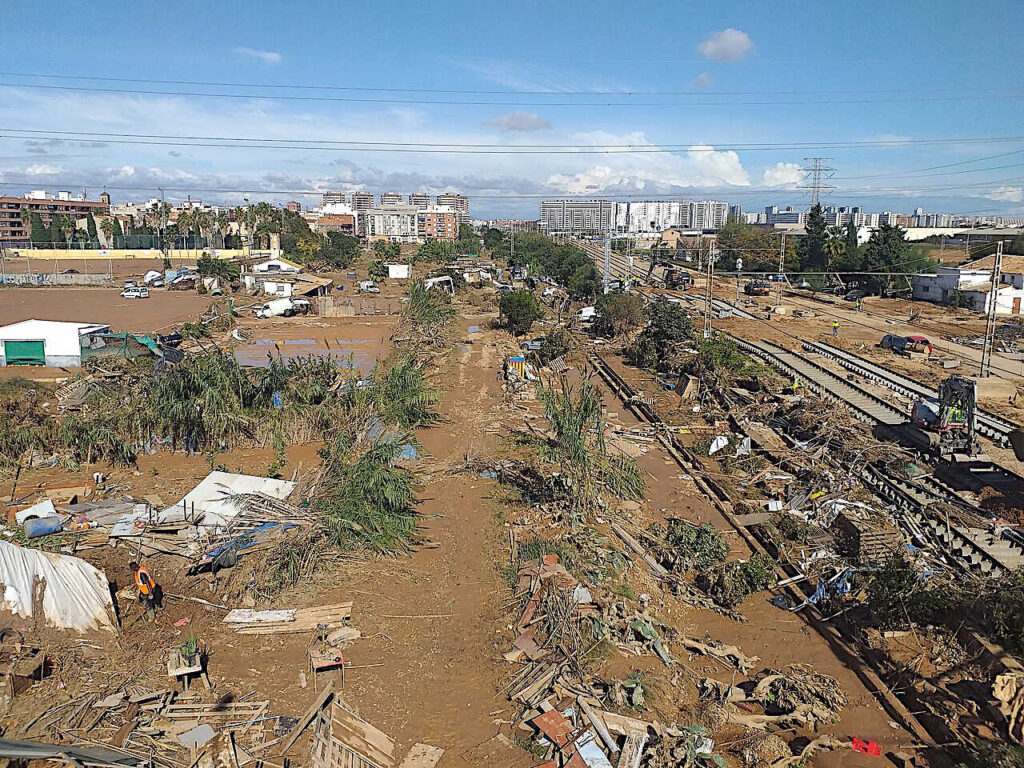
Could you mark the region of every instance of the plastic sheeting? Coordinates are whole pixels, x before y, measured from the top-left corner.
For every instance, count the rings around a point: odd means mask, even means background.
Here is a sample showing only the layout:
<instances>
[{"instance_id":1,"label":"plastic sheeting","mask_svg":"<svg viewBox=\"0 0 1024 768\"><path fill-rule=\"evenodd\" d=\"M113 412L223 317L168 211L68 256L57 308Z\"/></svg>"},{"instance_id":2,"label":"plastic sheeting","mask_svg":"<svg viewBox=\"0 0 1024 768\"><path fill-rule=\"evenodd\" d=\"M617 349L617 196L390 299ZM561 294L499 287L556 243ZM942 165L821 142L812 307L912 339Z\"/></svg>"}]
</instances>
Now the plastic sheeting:
<instances>
[{"instance_id":1,"label":"plastic sheeting","mask_svg":"<svg viewBox=\"0 0 1024 768\"><path fill-rule=\"evenodd\" d=\"M42 596L41 605L46 622L50 626L82 632L101 629L115 632L115 614L108 580L104 574L82 559L44 552L0 541L0 584L4 588L0 607L24 618L31 618L39 604L38 595Z\"/></svg>"},{"instance_id":2,"label":"plastic sheeting","mask_svg":"<svg viewBox=\"0 0 1024 768\"><path fill-rule=\"evenodd\" d=\"M262 494L282 501L288 498L297 485L293 482L263 477L243 475L213 471L191 491L175 504L163 510L160 515L160 522L170 522L194 519L197 526L218 529L225 528L240 510L233 497L242 494Z\"/></svg>"}]
</instances>

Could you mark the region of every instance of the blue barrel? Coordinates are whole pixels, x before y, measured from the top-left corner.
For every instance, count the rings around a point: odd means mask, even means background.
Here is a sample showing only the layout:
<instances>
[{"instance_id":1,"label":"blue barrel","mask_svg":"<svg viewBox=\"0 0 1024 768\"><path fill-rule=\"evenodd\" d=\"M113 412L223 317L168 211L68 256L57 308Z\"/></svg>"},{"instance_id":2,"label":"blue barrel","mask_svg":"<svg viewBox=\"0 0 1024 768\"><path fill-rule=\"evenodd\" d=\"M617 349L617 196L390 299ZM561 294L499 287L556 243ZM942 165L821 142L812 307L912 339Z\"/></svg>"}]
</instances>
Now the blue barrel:
<instances>
[{"instance_id":1,"label":"blue barrel","mask_svg":"<svg viewBox=\"0 0 1024 768\"><path fill-rule=\"evenodd\" d=\"M50 516L41 518L33 518L25 521L24 528L27 537L31 539L60 532L63 526L63 518L59 516Z\"/></svg>"}]
</instances>

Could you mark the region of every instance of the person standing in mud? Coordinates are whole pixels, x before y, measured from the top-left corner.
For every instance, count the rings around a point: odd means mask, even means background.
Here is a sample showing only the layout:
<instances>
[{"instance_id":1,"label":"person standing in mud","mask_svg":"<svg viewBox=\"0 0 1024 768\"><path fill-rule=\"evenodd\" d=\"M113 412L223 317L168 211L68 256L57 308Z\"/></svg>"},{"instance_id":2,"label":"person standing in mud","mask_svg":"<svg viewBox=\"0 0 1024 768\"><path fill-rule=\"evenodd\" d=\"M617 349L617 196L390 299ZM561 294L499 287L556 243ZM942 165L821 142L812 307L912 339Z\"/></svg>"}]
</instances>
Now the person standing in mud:
<instances>
[{"instance_id":1,"label":"person standing in mud","mask_svg":"<svg viewBox=\"0 0 1024 768\"><path fill-rule=\"evenodd\" d=\"M135 583L139 591L139 602L144 603L148 621L155 620L157 608L162 608L162 588L155 581L146 567L133 560L131 566Z\"/></svg>"}]
</instances>

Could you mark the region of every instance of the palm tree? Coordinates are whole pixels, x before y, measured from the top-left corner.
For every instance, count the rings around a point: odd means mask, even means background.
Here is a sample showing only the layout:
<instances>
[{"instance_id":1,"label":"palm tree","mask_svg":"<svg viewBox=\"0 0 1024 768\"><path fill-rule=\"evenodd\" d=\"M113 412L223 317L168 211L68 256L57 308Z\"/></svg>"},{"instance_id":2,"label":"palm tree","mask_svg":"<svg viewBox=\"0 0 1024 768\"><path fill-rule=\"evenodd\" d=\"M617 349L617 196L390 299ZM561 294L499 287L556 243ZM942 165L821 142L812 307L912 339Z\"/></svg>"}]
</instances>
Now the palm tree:
<instances>
[{"instance_id":1,"label":"palm tree","mask_svg":"<svg viewBox=\"0 0 1024 768\"><path fill-rule=\"evenodd\" d=\"M204 233L209 231L211 224L211 220L209 212L203 209L194 209L192 213L192 221L200 238L204 237Z\"/></svg>"},{"instance_id":2,"label":"palm tree","mask_svg":"<svg viewBox=\"0 0 1024 768\"><path fill-rule=\"evenodd\" d=\"M220 235L220 239L221 249L225 248L225 239L230 227L231 217L228 211L221 208L216 215L215 220L215 225Z\"/></svg>"},{"instance_id":3,"label":"palm tree","mask_svg":"<svg viewBox=\"0 0 1024 768\"><path fill-rule=\"evenodd\" d=\"M189 209L185 209L179 212L176 223L183 240L182 247L187 249L188 244L187 240L193 228L194 216L193 212Z\"/></svg>"},{"instance_id":4,"label":"palm tree","mask_svg":"<svg viewBox=\"0 0 1024 768\"><path fill-rule=\"evenodd\" d=\"M101 232L103 233L105 242L108 248L113 248L113 241L114 225L112 217L107 217L102 220L99 227Z\"/></svg>"},{"instance_id":5,"label":"palm tree","mask_svg":"<svg viewBox=\"0 0 1024 768\"><path fill-rule=\"evenodd\" d=\"M827 257L826 270L830 267L833 261L846 252L846 229L841 226L829 226L826 231L826 240L824 246L824 250Z\"/></svg>"}]
</instances>

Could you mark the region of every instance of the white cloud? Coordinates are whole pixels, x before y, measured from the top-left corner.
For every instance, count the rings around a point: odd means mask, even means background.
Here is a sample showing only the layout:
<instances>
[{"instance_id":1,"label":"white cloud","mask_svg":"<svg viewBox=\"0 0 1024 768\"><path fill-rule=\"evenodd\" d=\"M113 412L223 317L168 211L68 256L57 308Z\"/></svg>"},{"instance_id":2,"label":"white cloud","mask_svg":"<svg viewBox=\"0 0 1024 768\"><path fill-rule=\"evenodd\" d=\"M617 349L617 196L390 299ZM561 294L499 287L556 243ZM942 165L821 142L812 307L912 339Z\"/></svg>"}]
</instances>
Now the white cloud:
<instances>
[{"instance_id":1,"label":"white cloud","mask_svg":"<svg viewBox=\"0 0 1024 768\"><path fill-rule=\"evenodd\" d=\"M770 166L764 169L762 181L763 185L769 187L783 187L787 186L792 187L802 180L803 175L799 164L790 162L777 162L774 166Z\"/></svg>"},{"instance_id":2,"label":"white cloud","mask_svg":"<svg viewBox=\"0 0 1024 768\"><path fill-rule=\"evenodd\" d=\"M715 77L711 74L707 72L701 72L690 84L695 87L712 87L715 83Z\"/></svg>"},{"instance_id":3,"label":"white cloud","mask_svg":"<svg viewBox=\"0 0 1024 768\"><path fill-rule=\"evenodd\" d=\"M754 47L754 43L746 33L731 27L721 31L713 33L698 45L698 49L706 58L717 61L735 61L744 58Z\"/></svg>"},{"instance_id":4,"label":"white cloud","mask_svg":"<svg viewBox=\"0 0 1024 768\"><path fill-rule=\"evenodd\" d=\"M737 154L732 151L719 151L708 145L692 145L684 154L654 151L640 154L608 154L601 164L573 174L559 173L550 175L546 181L547 186L563 194L607 194L641 192L653 194L667 194L690 187L749 186L750 180ZM595 133L573 136L574 141L599 145L630 145L647 147L655 151L658 146L648 141L641 131L621 136Z\"/></svg>"},{"instance_id":5,"label":"white cloud","mask_svg":"<svg viewBox=\"0 0 1024 768\"><path fill-rule=\"evenodd\" d=\"M233 48L233 52L236 54L259 60L266 64L273 65L279 64L282 60L282 56L279 52L252 48L243 46Z\"/></svg>"},{"instance_id":6,"label":"white cloud","mask_svg":"<svg viewBox=\"0 0 1024 768\"><path fill-rule=\"evenodd\" d=\"M508 114L500 115L490 120L485 124L507 132L528 132L551 129L551 125L544 117L538 114L524 111L516 111Z\"/></svg>"},{"instance_id":7,"label":"white cloud","mask_svg":"<svg viewBox=\"0 0 1024 768\"><path fill-rule=\"evenodd\" d=\"M47 164L34 164L26 167L23 172L27 175L32 176L55 175L67 172L63 167Z\"/></svg>"},{"instance_id":8,"label":"white cloud","mask_svg":"<svg viewBox=\"0 0 1024 768\"><path fill-rule=\"evenodd\" d=\"M1018 203L1024 201L1024 187L1019 186L1015 187L1011 186L1001 186L984 196L991 200L1003 202L1013 202Z\"/></svg>"}]
</instances>

